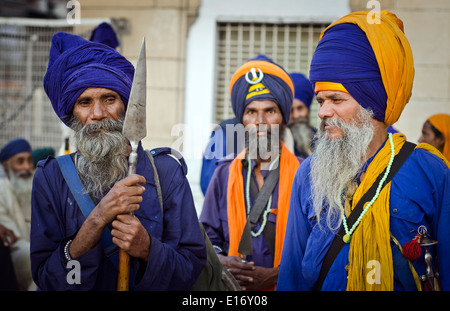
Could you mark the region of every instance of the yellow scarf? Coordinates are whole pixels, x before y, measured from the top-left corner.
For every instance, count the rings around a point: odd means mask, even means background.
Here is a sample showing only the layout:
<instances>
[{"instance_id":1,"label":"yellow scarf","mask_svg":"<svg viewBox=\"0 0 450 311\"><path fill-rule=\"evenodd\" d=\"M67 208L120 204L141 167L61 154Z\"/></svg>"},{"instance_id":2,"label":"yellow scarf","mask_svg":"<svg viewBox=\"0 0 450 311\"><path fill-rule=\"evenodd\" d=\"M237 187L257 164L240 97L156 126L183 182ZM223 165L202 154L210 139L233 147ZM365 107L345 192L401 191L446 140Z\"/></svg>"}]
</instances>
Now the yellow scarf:
<instances>
[{"instance_id":1,"label":"yellow scarf","mask_svg":"<svg viewBox=\"0 0 450 311\"><path fill-rule=\"evenodd\" d=\"M364 216L361 222L354 232L351 239L349 255L349 267L347 287L347 291L389 291L393 290L393 264L391 246L390 248L389 203L391 181L389 182L380 193L378 198ZM353 196L352 210L361 198L369 189L375 181L377 177L384 171L389 161L391 151L389 142L377 154L367 169L363 180ZM435 148L428 144L421 143L415 147L423 149L436 155L443 160L450 169L449 163L443 155ZM397 154L407 139L403 134L398 133L393 135L393 139L395 148L395 154ZM375 279L371 278L379 272L379 282ZM380 271L375 271L375 269L380 269Z\"/></svg>"}]
</instances>

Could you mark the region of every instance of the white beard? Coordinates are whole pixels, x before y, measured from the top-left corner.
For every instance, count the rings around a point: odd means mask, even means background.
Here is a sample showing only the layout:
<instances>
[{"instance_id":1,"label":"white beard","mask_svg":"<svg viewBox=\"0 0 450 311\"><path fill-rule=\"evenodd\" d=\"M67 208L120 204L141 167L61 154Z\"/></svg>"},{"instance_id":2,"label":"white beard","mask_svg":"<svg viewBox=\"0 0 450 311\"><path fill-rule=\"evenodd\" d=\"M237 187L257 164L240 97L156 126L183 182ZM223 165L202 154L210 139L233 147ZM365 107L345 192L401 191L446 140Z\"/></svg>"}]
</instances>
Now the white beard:
<instances>
[{"instance_id":1,"label":"white beard","mask_svg":"<svg viewBox=\"0 0 450 311\"><path fill-rule=\"evenodd\" d=\"M31 198L33 178L33 174L34 170L33 169L24 171L16 172L15 173L11 168L9 172L10 181L11 185L16 196L18 202L26 220L29 221L31 217ZM26 178L20 177L25 173L31 173L30 177Z\"/></svg>"},{"instance_id":2,"label":"white beard","mask_svg":"<svg viewBox=\"0 0 450 311\"><path fill-rule=\"evenodd\" d=\"M327 124L339 127L343 132L342 138L330 138L328 132L324 130L323 125L319 129L316 134L316 139L313 157L311 161L311 169L310 173L311 181L311 196L318 223L321 224L321 218L325 213L322 212L325 206L329 206L326 212L326 225L332 230L337 229L341 224L341 209L343 197L348 188L353 188L352 191L356 190L355 184L352 181L361 169L365 162L368 148L374 134L374 128L372 122L372 117L373 113L360 107L360 110L350 125L339 119L330 119L324 120Z\"/></svg>"},{"instance_id":3,"label":"white beard","mask_svg":"<svg viewBox=\"0 0 450 311\"><path fill-rule=\"evenodd\" d=\"M74 118L71 125L75 132L73 138L78 151L75 163L78 172L84 182L85 187L88 193L92 193L95 197L99 198L112 187L115 182L126 177L128 166L126 148L129 141L122 135L123 117L118 121L110 120L106 120L96 123L82 126L80 122Z\"/></svg>"}]
</instances>

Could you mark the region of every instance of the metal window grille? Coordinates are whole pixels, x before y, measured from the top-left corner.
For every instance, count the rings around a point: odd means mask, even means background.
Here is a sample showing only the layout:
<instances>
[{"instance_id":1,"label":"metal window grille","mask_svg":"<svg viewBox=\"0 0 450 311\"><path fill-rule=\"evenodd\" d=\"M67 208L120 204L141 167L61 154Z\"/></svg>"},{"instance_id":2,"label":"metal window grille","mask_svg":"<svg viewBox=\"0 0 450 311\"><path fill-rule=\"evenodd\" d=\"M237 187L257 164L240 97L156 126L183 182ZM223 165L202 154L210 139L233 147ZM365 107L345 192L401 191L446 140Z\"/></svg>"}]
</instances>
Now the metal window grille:
<instances>
[{"instance_id":1,"label":"metal window grille","mask_svg":"<svg viewBox=\"0 0 450 311\"><path fill-rule=\"evenodd\" d=\"M69 25L66 20L19 19L15 18L0 18L0 148L11 139L21 137L28 139L33 148L52 147L58 152L63 143L65 127L56 115L43 88L43 78L47 68L51 39L54 33L62 31L76 34L88 39L93 29L102 22L110 20L98 19L84 19L80 25Z\"/></svg>"},{"instance_id":2,"label":"metal window grille","mask_svg":"<svg viewBox=\"0 0 450 311\"><path fill-rule=\"evenodd\" d=\"M217 23L218 36L216 65L215 114L215 119L217 123L234 116L231 106L229 91L229 82L236 69L249 59L259 54L263 54L271 58L288 72L300 72L308 76L310 63L321 33L329 24L305 24L275 24L253 23ZM310 116L312 125L317 127L318 121L317 115L318 107L317 102L315 100L311 106Z\"/></svg>"}]
</instances>

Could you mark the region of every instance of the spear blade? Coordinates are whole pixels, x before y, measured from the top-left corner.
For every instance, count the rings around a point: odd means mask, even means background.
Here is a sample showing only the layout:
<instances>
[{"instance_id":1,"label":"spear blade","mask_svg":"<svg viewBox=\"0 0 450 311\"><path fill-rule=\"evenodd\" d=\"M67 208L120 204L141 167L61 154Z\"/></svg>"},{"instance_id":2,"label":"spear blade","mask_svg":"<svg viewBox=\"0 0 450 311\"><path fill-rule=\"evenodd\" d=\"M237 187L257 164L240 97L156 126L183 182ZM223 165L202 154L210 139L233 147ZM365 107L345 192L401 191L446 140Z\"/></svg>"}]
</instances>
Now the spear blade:
<instances>
[{"instance_id":1,"label":"spear blade","mask_svg":"<svg viewBox=\"0 0 450 311\"><path fill-rule=\"evenodd\" d=\"M129 140L133 148L133 143L137 145L139 141L146 137L147 132L146 127L146 79L147 75L146 70L146 59L145 38L143 38L140 52L136 67L126 113L123 126L122 134Z\"/></svg>"}]
</instances>

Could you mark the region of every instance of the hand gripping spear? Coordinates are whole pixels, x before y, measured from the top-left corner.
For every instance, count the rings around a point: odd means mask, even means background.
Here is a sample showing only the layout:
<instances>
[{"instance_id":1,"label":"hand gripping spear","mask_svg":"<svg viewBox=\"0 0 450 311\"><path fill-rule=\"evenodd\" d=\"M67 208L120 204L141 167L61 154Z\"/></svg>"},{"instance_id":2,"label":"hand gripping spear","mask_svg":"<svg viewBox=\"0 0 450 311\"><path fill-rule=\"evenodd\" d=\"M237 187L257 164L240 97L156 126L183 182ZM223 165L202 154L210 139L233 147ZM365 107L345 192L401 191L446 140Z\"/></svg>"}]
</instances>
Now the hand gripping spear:
<instances>
[{"instance_id":1,"label":"hand gripping spear","mask_svg":"<svg viewBox=\"0 0 450 311\"><path fill-rule=\"evenodd\" d=\"M128 161L129 165L128 172L128 176L136 173L137 157L137 150L139 142L146 137L146 61L145 38L143 38L140 52L135 71L127 109L124 121L122 133L124 137L128 139L132 148ZM118 277L117 288L118 291L129 291L130 258L128 253L121 249L119 251Z\"/></svg>"}]
</instances>

